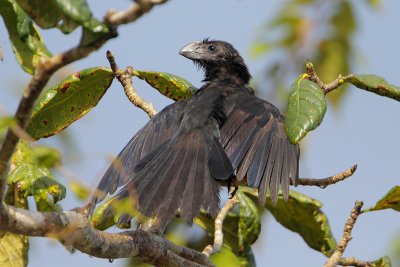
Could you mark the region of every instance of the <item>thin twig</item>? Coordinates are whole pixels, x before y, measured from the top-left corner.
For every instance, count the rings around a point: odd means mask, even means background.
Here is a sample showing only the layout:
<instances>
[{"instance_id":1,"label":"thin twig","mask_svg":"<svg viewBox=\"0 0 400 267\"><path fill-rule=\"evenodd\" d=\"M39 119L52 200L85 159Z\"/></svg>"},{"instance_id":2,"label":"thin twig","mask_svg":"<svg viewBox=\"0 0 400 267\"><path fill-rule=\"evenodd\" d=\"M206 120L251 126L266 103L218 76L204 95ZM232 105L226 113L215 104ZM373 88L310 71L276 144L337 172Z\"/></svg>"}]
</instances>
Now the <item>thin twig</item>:
<instances>
[{"instance_id":1,"label":"thin twig","mask_svg":"<svg viewBox=\"0 0 400 267\"><path fill-rule=\"evenodd\" d=\"M348 257L350 258L341 258L338 262L339 265L343 266L347 266L364 267L371 267L372 265L372 263L370 262L359 260L353 257Z\"/></svg>"},{"instance_id":2,"label":"thin twig","mask_svg":"<svg viewBox=\"0 0 400 267\"><path fill-rule=\"evenodd\" d=\"M332 91L336 89L352 76L351 74L347 76L345 76L339 75L337 79L336 79L332 82L328 84L323 83L320 79L315 70L313 64L309 61L307 61L306 66L306 71L308 75L308 79L316 83L317 84L324 90L325 94L327 94Z\"/></svg>"},{"instance_id":3,"label":"thin twig","mask_svg":"<svg viewBox=\"0 0 400 267\"><path fill-rule=\"evenodd\" d=\"M106 55L114 74L124 88L124 91L129 100L137 107L141 109L147 113L151 119L157 112L151 103L148 102L138 95L132 84L132 76L133 68L129 66L125 71L121 71L118 66L113 55L110 51L107 51Z\"/></svg>"},{"instance_id":4,"label":"thin twig","mask_svg":"<svg viewBox=\"0 0 400 267\"><path fill-rule=\"evenodd\" d=\"M219 252L221 249L223 242L223 223L228 213L239 201L237 198L237 194L234 197L228 200L218 214L214 222L215 223L214 228L215 226L214 235L214 241L213 245L210 245L206 246L202 253L209 257L214 254Z\"/></svg>"},{"instance_id":5,"label":"thin twig","mask_svg":"<svg viewBox=\"0 0 400 267\"><path fill-rule=\"evenodd\" d=\"M339 261L341 258L343 253L352 237L351 236L351 232L358 217L361 212L361 209L363 205L363 201L356 201L354 208L352 210L351 214L346 223L344 229L343 235L334 252L327 261L324 266L325 267L332 267L337 266Z\"/></svg>"},{"instance_id":6,"label":"thin twig","mask_svg":"<svg viewBox=\"0 0 400 267\"><path fill-rule=\"evenodd\" d=\"M297 185L310 186L317 186L322 188L326 188L328 186L344 180L349 177L353 175L357 168L357 165L353 165L353 166L346 170L335 175L327 177L327 178L320 179L310 178L299 178L296 182Z\"/></svg>"}]
</instances>

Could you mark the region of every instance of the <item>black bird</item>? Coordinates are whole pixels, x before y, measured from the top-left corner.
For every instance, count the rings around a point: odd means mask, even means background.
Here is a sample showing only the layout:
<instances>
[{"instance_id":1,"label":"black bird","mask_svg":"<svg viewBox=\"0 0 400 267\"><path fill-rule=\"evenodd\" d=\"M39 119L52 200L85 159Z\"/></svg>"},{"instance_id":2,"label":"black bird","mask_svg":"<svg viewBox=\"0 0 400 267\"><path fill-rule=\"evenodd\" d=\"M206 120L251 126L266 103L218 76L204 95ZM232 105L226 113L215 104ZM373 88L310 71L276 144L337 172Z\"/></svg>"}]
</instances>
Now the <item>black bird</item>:
<instances>
[{"instance_id":1,"label":"black bird","mask_svg":"<svg viewBox=\"0 0 400 267\"><path fill-rule=\"evenodd\" d=\"M251 76L245 63L235 48L227 42L206 39L202 41L193 42L181 49L180 54L191 60L205 71L204 85L189 99L176 102L166 107L149 121L129 142L106 172L98 186L97 192L92 199L92 206L102 200L107 193L112 194L118 187L122 187L116 198L134 197L137 209L143 214L149 217L156 215L156 227L162 229L174 216L179 208L181 217L190 223L202 207L213 217L219 212L219 198L220 184L242 184L258 188L260 204L265 204L267 191L270 191L271 201L275 204L278 199L279 188L281 188L284 199L288 199L289 183L296 184L298 173L299 147L290 143L284 131L284 117L275 106L255 96L253 89L248 86Z\"/></svg>"}]
</instances>

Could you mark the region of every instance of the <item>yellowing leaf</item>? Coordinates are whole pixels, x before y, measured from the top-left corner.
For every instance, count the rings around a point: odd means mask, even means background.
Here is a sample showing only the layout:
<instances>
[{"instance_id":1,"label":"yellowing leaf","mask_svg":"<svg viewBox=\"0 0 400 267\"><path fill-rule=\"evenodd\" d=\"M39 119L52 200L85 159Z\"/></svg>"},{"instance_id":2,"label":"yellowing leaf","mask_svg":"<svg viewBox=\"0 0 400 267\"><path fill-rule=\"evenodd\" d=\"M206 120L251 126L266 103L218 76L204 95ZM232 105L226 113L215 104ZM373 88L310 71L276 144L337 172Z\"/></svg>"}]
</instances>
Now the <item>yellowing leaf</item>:
<instances>
[{"instance_id":1,"label":"yellowing leaf","mask_svg":"<svg viewBox=\"0 0 400 267\"><path fill-rule=\"evenodd\" d=\"M374 210L390 209L388 208L398 211L400 211L400 186L394 186L388 193L384 195L382 199L381 199L372 207L363 211L363 212L376 211Z\"/></svg>"},{"instance_id":2,"label":"yellowing leaf","mask_svg":"<svg viewBox=\"0 0 400 267\"><path fill-rule=\"evenodd\" d=\"M5 267L23 267L27 266L28 262L28 247L29 249L28 237L26 236L15 234L8 232L0 231L0 266Z\"/></svg>"}]
</instances>

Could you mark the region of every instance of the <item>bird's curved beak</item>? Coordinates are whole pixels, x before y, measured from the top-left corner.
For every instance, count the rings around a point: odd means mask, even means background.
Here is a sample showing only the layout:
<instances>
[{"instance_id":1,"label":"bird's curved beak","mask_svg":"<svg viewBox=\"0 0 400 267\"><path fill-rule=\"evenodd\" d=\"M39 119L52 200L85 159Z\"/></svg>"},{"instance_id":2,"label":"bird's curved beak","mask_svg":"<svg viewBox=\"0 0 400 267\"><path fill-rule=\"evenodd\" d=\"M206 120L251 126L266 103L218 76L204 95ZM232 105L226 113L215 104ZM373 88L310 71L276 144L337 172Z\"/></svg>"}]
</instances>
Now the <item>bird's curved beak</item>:
<instances>
[{"instance_id":1,"label":"bird's curved beak","mask_svg":"<svg viewBox=\"0 0 400 267\"><path fill-rule=\"evenodd\" d=\"M191 43L190 43L182 48L179 52L179 54L189 59L200 59L201 57L201 50L202 52L201 46L202 42L200 41L196 41Z\"/></svg>"}]
</instances>

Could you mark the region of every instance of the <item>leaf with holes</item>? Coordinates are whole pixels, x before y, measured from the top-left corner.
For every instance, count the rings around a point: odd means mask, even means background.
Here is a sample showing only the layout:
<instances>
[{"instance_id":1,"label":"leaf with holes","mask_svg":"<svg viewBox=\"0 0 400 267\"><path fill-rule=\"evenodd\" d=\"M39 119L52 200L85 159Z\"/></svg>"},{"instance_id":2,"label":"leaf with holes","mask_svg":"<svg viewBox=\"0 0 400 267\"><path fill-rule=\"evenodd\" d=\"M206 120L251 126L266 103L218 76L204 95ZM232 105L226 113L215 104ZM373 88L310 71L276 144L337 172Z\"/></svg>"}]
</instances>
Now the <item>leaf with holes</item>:
<instances>
[{"instance_id":1,"label":"leaf with holes","mask_svg":"<svg viewBox=\"0 0 400 267\"><path fill-rule=\"evenodd\" d=\"M326 111L327 106L324 91L315 83L305 79L306 75L302 75L292 84L289 99L288 108L285 121L285 130L289 140L294 144L298 143L308 132L318 127L322 120Z\"/></svg>"},{"instance_id":2,"label":"leaf with holes","mask_svg":"<svg viewBox=\"0 0 400 267\"><path fill-rule=\"evenodd\" d=\"M336 241L332 234L330 226L327 217L321 210L322 204L316 200L305 195L291 190L289 193L289 197L288 201L284 201L282 195L279 196L279 200L276 206L273 206L269 198L267 198L266 208L267 208L279 223L288 229L299 234L310 247L323 253L324 255L329 256L336 249ZM257 192L250 188L245 188L244 193L255 201L257 200Z\"/></svg>"},{"instance_id":3,"label":"leaf with holes","mask_svg":"<svg viewBox=\"0 0 400 267\"><path fill-rule=\"evenodd\" d=\"M357 87L379 95L394 99L395 100L400 101L400 87L390 84L383 78L379 76L372 74L360 74L358 75L350 75L346 80Z\"/></svg>"},{"instance_id":4,"label":"leaf with holes","mask_svg":"<svg viewBox=\"0 0 400 267\"><path fill-rule=\"evenodd\" d=\"M33 74L36 67L41 57L50 57L51 55L42 41L40 34L34 25L31 19L18 5L15 0L0 0L0 14L2 17L7 28L12 45L13 50L18 62L25 71L30 74Z\"/></svg>"},{"instance_id":5,"label":"leaf with holes","mask_svg":"<svg viewBox=\"0 0 400 267\"><path fill-rule=\"evenodd\" d=\"M68 77L58 85L50 89L39 99L27 124L27 132L36 139L50 136L56 134L67 127L90 111L100 100L111 84L114 77L113 73L109 68L101 67L96 67L83 70Z\"/></svg>"},{"instance_id":6,"label":"leaf with holes","mask_svg":"<svg viewBox=\"0 0 400 267\"><path fill-rule=\"evenodd\" d=\"M392 209L398 211L400 211L400 186L395 186L381 199L372 207L363 211L364 212L374 211L379 210L388 209Z\"/></svg>"},{"instance_id":7,"label":"leaf with holes","mask_svg":"<svg viewBox=\"0 0 400 267\"><path fill-rule=\"evenodd\" d=\"M164 72L144 71L136 70L132 73L139 78L146 81L146 82L165 96L173 100L177 101L181 100L186 99L192 96L197 89L188 81L185 79L176 75Z\"/></svg>"}]
</instances>

